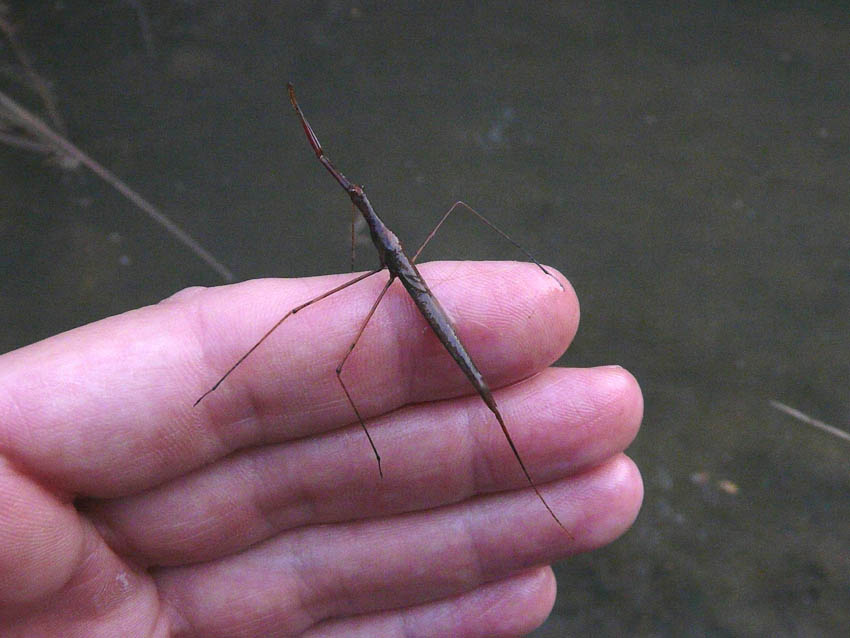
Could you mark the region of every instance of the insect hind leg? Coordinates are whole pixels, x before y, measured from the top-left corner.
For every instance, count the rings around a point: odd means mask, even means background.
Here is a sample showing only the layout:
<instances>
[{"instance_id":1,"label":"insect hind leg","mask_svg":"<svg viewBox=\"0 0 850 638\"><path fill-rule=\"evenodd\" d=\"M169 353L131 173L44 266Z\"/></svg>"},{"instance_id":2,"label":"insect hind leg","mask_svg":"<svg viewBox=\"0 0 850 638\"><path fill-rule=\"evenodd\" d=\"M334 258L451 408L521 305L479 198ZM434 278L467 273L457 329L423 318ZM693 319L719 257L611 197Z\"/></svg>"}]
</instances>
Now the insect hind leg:
<instances>
[{"instance_id":1,"label":"insect hind leg","mask_svg":"<svg viewBox=\"0 0 850 638\"><path fill-rule=\"evenodd\" d=\"M336 369L336 375L348 401L355 413L373 451L376 458L380 477L383 478L383 474L380 455L369 432L364 420L354 402L349 391L342 378L341 374L344 366L363 333L368 323L374 314L379 304L385 295L396 276L391 275L378 297L376 299L360 327L354 340L351 344L342 360Z\"/></svg>"}]
</instances>

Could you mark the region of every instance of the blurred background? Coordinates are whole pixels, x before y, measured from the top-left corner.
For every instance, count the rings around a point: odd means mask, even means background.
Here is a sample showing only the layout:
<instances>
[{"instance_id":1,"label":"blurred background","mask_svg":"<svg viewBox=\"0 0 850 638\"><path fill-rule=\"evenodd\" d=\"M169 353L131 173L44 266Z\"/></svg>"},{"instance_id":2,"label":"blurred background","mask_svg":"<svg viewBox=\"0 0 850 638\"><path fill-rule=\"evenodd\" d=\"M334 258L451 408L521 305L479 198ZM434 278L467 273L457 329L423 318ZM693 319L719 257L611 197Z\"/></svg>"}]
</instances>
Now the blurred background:
<instances>
[{"instance_id":1,"label":"blurred background","mask_svg":"<svg viewBox=\"0 0 850 638\"><path fill-rule=\"evenodd\" d=\"M289 79L328 153L347 175L365 185L377 210L408 246L417 246L451 203L461 198L492 218L541 260L568 275L582 302L582 325L561 366L622 363L640 380L647 401L643 430L629 452L641 466L646 486L645 506L633 529L610 547L557 564L559 594L554 613L533 636L594 635L756 636L845 635L850 618L850 444L777 410L773 400L845 430L850 426L850 15L844 2L654 2L428 3L104 0L5 1L0 15L14 37L0 37L0 89L48 121L50 97L69 138L173 218L240 278L313 275L348 271L350 203L312 158L285 96ZM89 171L40 147L25 150L14 144L28 135L0 113L0 306L0 351L10 350L78 325L157 301L186 286L221 284L217 274ZM521 255L477 222L459 213L430 246L424 259L522 259ZM20 57L22 51L45 85L38 89ZM358 268L374 264L373 250L361 247Z\"/></svg>"}]
</instances>

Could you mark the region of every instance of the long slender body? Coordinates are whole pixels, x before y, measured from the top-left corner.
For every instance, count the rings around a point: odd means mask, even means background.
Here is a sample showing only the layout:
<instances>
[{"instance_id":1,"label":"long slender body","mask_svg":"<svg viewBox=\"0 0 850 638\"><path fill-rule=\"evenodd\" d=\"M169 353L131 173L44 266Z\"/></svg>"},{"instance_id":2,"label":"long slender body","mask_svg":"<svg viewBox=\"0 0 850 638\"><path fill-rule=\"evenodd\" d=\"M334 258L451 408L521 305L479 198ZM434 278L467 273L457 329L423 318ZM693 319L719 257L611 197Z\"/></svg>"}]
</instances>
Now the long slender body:
<instances>
[{"instance_id":1,"label":"long slender body","mask_svg":"<svg viewBox=\"0 0 850 638\"><path fill-rule=\"evenodd\" d=\"M386 269L390 272L390 278L368 313L347 353L336 369L337 378L367 437L377 460L379 472L383 477L381 458L365 424L341 376L344 365L381 300L395 279L400 280L421 313L449 353L467 377L488 408L495 416L508 443L527 481L554 520L568 536L572 536L545 500L532 479L515 445L489 388L482 375L459 338L452 322L420 274L414 263L420 252L452 211L461 204L522 251L547 275L551 277L563 288L558 280L502 231L478 213L461 202L457 202L442 218L412 259L405 252L398 238L377 215L362 188L345 177L327 158L316 136L297 103L293 86L288 84L289 98L300 120L308 140L318 159L348 194L354 205L364 218L369 228L372 241L379 255L380 265L374 270L357 276L343 284L293 308L276 323L206 392L196 401L195 406L212 392L278 327L289 317L310 305Z\"/></svg>"},{"instance_id":2,"label":"long slender body","mask_svg":"<svg viewBox=\"0 0 850 638\"><path fill-rule=\"evenodd\" d=\"M363 189L346 178L327 158L316 136L297 103L293 85L288 83L290 100L300 119L308 138L319 160L350 196L352 203L361 213L367 223L372 241L378 252L382 267L387 267L392 279L398 277L433 330L487 404L501 419L487 384L457 335L452 322L429 288L416 267L405 251L399 239L386 225L374 210Z\"/></svg>"},{"instance_id":3,"label":"long slender body","mask_svg":"<svg viewBox=\"0 0 850 638\"><path fill-rule=\"evenodd\" d=\"M378 250L383 264L388 270L392 278L398 278L410 295L418 308L446 349L451 355L491 410L498 412L490 391L480 372L457 335L453 323L422 277L415 265L406 253L399 239L385 224L375 212L362 189L351 184L350 196L355 205L362 213L369 227L373 242Z\"/></svg>"},{"instance_id":4,"label":"long slender body","mask_svg":"<svg viewBox=\"0 0 850 638\"><path fill-rule=\"evenodd\" d=\"M413 262L405 252L398 237L391 231L376 213L362 188L345 177L327 158L312 128L307 121L297 102L293 85L289 83L288 90L291 103L298 115L308 139L319 160L348 194L353 204L360 212L368 225L372 241L378 252L382 268L386 267L390 274L390 281L384 289L382 296L395 278L400 280L422 314L446 349L464 373L487 406L495 416L528 482L551 516L568 535L572 536L545 500L532 479L514 443L490 390L481 373L457 335L453 323L427 285ZM357 411L358 416L365 431L365 425ZM369 313L368 321L378 302ZM547 275L552 275L537 263Z\"/></svg>"}]
</instances>

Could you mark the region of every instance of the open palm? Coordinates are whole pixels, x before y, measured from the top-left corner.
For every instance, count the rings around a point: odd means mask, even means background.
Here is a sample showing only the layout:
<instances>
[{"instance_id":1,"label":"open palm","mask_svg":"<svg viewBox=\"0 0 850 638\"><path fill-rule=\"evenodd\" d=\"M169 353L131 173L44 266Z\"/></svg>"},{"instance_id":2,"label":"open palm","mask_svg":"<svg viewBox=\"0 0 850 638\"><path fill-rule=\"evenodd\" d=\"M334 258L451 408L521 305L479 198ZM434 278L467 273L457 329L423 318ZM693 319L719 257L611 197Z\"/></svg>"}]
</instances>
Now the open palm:
<instances>
[{"instance_id":1,"label":"open palm","mask_svg":"<svg viewBox=\"0 0 850 638\"><path fill-rule=\"evenodd\" d=\"M421 271L456 322L459 335L485 375L530 472L572 537L559 528L529 487L496 422L401 289L391 289L346 366L344 377L382 457L385 477L380 479L372 452L333 373L383 282L378 275L294 316L196 409L191 404L265 329L296 304L344 281L346 276L254 281L215 289L188 289L159 304L94 323L0 357L0 626L3 636L115 637L318 636L509 636L529 632L549 614L556 589L548 562L610 542L630 526L639 508L643 490L637 468L622 453L637 431L643 408L634 378L618 367L584 369L548 368L571 341L578 324L578 304L569 286L565 292L525 263L426 264Z\"/></svg>"}]
</instances>

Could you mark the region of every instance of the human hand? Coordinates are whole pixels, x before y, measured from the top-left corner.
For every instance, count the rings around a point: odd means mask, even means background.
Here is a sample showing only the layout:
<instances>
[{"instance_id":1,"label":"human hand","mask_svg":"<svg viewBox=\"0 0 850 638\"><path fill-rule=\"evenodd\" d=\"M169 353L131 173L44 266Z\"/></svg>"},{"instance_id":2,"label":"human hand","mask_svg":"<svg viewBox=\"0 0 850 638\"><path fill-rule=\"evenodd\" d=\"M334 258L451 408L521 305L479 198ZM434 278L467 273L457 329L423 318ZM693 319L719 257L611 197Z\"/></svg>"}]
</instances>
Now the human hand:
<instances>
[{"instance_id":1,"label":"human hand","mask_svg":"<svg viewBox=\"0 0 850 638\"><path fill-rule=\"evenodd\" d=\"M158 304L84 326L0 357L0 632L7 637L224 636L500 636L527 633L544 620L554 602L555 584L549 562L608 543L629 528L641 504L642 486L636 466L622 454L638 429L643 403L635 379L619 368L547 368L571 341L578 324L578 304L569 285L564 292L526 263L443 263L420 268L488 382L529 471L572 538L559 528L529 487L494 418L399 286L391 288L342 373L381 455L384 477L333 373L383 283L379 274L291 317L196 409L191 405L269 326L295 305L345 281L346 276L254 281L218 288L185 290Z\"/></svg>"}]
</instances>

